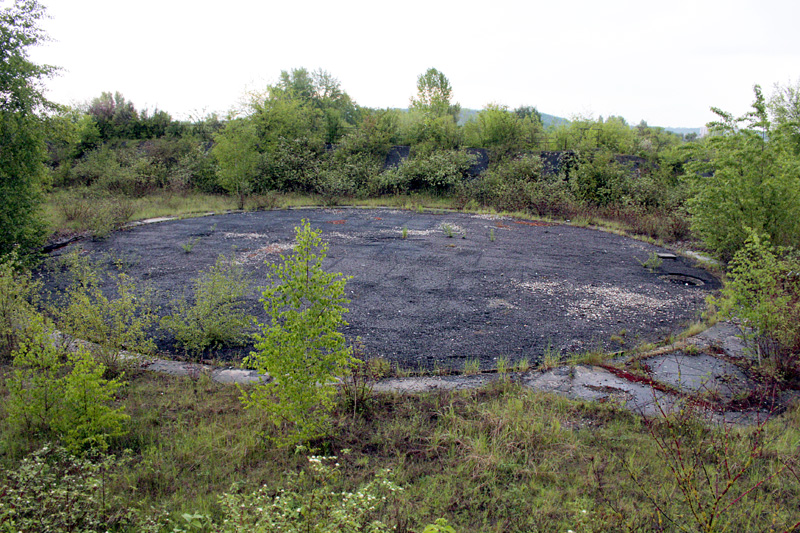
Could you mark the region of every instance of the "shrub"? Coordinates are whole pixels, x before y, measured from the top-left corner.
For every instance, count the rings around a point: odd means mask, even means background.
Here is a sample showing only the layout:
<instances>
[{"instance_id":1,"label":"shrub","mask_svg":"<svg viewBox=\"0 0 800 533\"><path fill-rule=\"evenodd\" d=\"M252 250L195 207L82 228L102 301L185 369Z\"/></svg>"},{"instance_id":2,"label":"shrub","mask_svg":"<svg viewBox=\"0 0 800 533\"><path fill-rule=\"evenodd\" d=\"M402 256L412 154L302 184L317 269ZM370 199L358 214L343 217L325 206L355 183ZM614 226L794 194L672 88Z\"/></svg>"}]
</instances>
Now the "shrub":
<instances>
[{"instance_id":1,"label":"shrub","mask_svg":"<svg viewBox=\"0 0 800 533\"><path fill-rule=\"evenodd\" d=\"M368 361L364 361L364 344L360 337L352 345L353 360L351 365L342 372L340 386L341 395L345 406L352 409L354 416L360 411L365 411L373 390L377 381L389 374L391 370L389 362L382 358L375 358Z\"/></svg>"},{"instance_id":2,"label":"shrub","mask_svg":"<svg viewBox=\"0 0 800 533\"><path fill-rule=\"evenodd\" d=\"M36 305L41 284L33 279L29 271L23 270L15 254L12 253L0 260L0 359L5 359L17 348L32 317L37 314Z\"/></svg>"},{"instance_id":3,"label":"shrub","mask_svg":"<svg viewBox=\"0 0 800 533\"><path fill-rule=\"evenodd\" d=\"M569 218L577 211L578 205L569 187L569 183L559 176L542 176L542 165L538 156L524 156L514 159L506 159L495 165L489 170L464 186L465 193L484 205L490 206L500 211L528 211L535 215Z\"/></svg>"},{"instance_id":4,"label":"shrub","mask_svg":"<svg viewBox=\"0 0 800 533\"><path fill-rule=\"evenodd\" d=\"M262 174L258 179L255 185L255 192L263 192L267 190L276 190L292 192L313 192L319 168L319 155L321 148L313 139L301 138L291 139L281 138L269 147Z\"/></svg>"},{"instance_id":5,"label":"shrub","mask_svg":"<svg viewBox=\"0 0 800 533\"><path fill-rule=\"evenodd\" d=\"M41 315L32 318L28 337L13 354L13 372L7 383L10 395L7 411L11 425L24 434L61 439L68 448L74 452L93 448L106 449L110 438L126 434L125 425L129 417L121 409L110 407L121 384L117 379L102 379L106 368L94 359L85 347L80 345L70 353L51 336L49 326Z\"/></svg>"},{"instance_id":6,"label":"shrub","mask_svg":"<svg viewBox=\"0 0 800 533\"><path fill-rule=\"evenodd\" d=\"M619 203L629 194L631 169L617 162L610 152L601 150L590 154L581 154L577 170L571 174L570 181L573 193L577 199L591 206L606 206Z\"/></svg>"},{"instance_id":7,"label":"shrub","mask_svg":"<svg viewBox=\"0 0 800 533\"><path fill-rule=\"evenodd\" d=\"M345 134L338 142L335 156L344 155L358 154L373 159L382 164L391 146L395 128L395 119L390 112L382 111L375 115L365 116L359 128Z\"/></svg>"},{"instance_id":8,"label":"shrub","mask_svg":"<svg viewBox=\"0 0 800 533\"><path fill-rule=\"evenodd\" d=\"M462 181L466 175L466 171L475 162L475 156L464 151L454 150L441 150L425 155L418 155L407 160L396 169L386 172L381 181L382 189L386 192L402 193L411 190L426 189L438 192L446 192Z\"/></svg>"},{"instance_id":9,"label":"shrub","mask_svg":"<svg viewBox=\"0 0 800 533\"><path fill-rule=\"evenodd\" d=\"M0 529L4 531L39 531L43 532L106 531L117 526L125 525L129 522L127 514L110 494L108 487L119 477L118 471L127 461L125 457L120 458L109 455L94 455L90 457L75 457L62 447L51 445L46 445L23 460L17 469L7 472L7 477L0 486Z\"/></svg>"},{"instance_id":10,"label":"shrub","mask_svg":"<svg viewBox=\"0 0 800 533\"><path fill-rule=\"evenodd\" d=\"M95 239L102 239L106 237L113 231L117 230L126 222L130 219L134 212L134 205L129 198L122 197L105 197L101 198L96 198L92 203L91 212L87 228Z\"/></svg>"},{"instance_id":11,"label":"shrub","mask_svg":"<svg viewBox=\"0 0 800 533\"><path fill-rule=\"evenodd\" d=\"M780 492L797 477L792 465L794 458L776 450L767 425L768 417L749 427L742 427L729 422L720 422L695 407L685 406L669 415L661 411L656 419L645 419L645 425L659 452L658 461L649 465L650 469L669 473L662 484L651 485L643 483L644 472L631 469L635 461L630 461L626 467L633 480L653 509L652 529L659 531L693 531L704 532L747 531L795 531L798 527L796 507L792 502L787 506L772 499L773 495Z\"/></svg>"},{"instance_id":12,"label":"shrub","mask_svg":"<svg viewBox=\"0 0 800 533\"><path fill-rule=\"evenodd\" d=\"M104 191L94 188L79 187L68 191L61 191L58 195L54 195L56 202L56 206L68 227L77 231L88 231L95 239L102 239L120 227L132 217L135 211L135 205L132 199L122 196L114 196Z\"/></svg>"},{"instance_id":13,"label":"shrub","mask_svg":"<svg viewBox=\"0 0 800 533\"><path fill-rule=\"evenodd\" d=\"M193 301L191 305L185 298L172 301L172 314L162 318L161 325L174 335L178 344L193 356L201 356L206 350L245 343L249 337L247 332L254 318L242 308L242 300L249 291L249 285L243 268L220 254L214 266L202 273L193 283Z\"/></svg>"},{"instance_id":14,"label":"shrub","mask_svg":"<svg viewBox=\"0 0 800 533\"><path fill-rule=\"evenodd\" d=\"M202 147L197 147L182 156L174 168L171 180L174 189L179 189L185 186L192 188L205 193L219 193L223 191L218 182L217 169L214 159L210 154L204 151Z\"/></svg>"},{"instance_id":15,"label":"shrub","mask_svg":"<svg viewBox=\"0 0 800 533\"><path fill-rule=\"evenodd\" d=\"M461 144L461 132L453 115L434 116L423 112L413 111L404 115L402 120L401 137L402 144L411 144L417 153L424 154L433 154L437 152L452 150Z\"/></svg>"},{"instance_id":16,"label":"shrub","mask_svg":"<svg viewBox=\"0 0 800 533\"><path fill-rule=\"evenodd\" d=\"M388 526L373 518L375 514L391 494L402 489L390 480L388 470L382 470L372 480L353 492L334 492L331 486L339 475L339 464L334 462L337 457L324 457L310 456L309 469L296 475L290 475L288 487L276 493L265 486L250 494L224 494L221 499L225 517L221 532L237 532L241 531L264 532L280 531L290 533L312 532L316 533L339 532L387 532L391 530Z\"/></svg>"},{"instance_id":17,"label":"shrub","mask_svg":"<svg viewBox=\"0 0 800 533\"><path fill-rule=\"evenodd\" d=\"M151 291L137 289L132 279L123 273L106 275L114 287L115 297L109 297L102 291L101 276L93 264L73 252L66 259L72 280L66 292L64 301L51 309L58 326L75 337L95 343L90 350L111 373L121 371L126 361L123 350L139 353L150 353L155 347L147 331L156 321L155 310L151 304Z\"/></svg>"},{"instance_id":18,"label":"shrub","mask_svg":"<svg viewBox=\"0 0 800 533\"><path fill-rule=\"evenodd\" d=\"M318 174L316 185L316 192L320 194L328 205L334 205L344 198L358 196L365 196L369 191L369 185L380 172L382 164L369 154L353 153L347 153L338 147L330 158L328 164Z\"/></svg>"},{"instance_id":19,"label":"shrub","mask_svg":"<svg viewBox=\"0 0 800 533\"><path fill-rule=\"evenodd\" d=\"M293 256L283 258L283 264L273 265L270 277L271 285L264 289L262 301L270 322L261 326L261 331L257 336L256 350L244 361L260 372L266 372L273 378L272 382L257 385L242 397L245 407L263 408L274 425L280 427L286 425L292 432L274 439L280 444L295 444L325 435L329 428L335 386L331 381L353 362L351 352L338 328L346 324L343 318L348 301L344 296L345 279L341 274L327 273L321 268L328 247L321 240L319 231L312 230L308 221L304 220L296 230L296 246Z\"/></svg>"},{"instance_id":20,"label":"shrub","mask_svg":"<svg viewBox=\"0 0 800 533\"><path fill-rule=\"evenodd\" d=\"M137 153L132 149L126 150L122 147L113 148L107 144L103 147L88 153L77 162L72 172L71 184L90 186L113 194L127 196L141 196L155 189L163 178L151 165L149 159Z\"/></svg>"},{"instance_id":21,"label":"shrub","mask_svg":"<svg viewBox=\"0 0 800 533\"><path fill-rule=\"evenodd\" d=\"M743 335L751 344L760 362L764 356L769 358L778 369L783 371L796 370L798 357L800 353L800 259L785 248L773 247L768 238L752 232L742 248L734 256L730 264L729 274L720 298L712 301L718 306L723 317L741 321Z\"/></svg>"}]
</instances>

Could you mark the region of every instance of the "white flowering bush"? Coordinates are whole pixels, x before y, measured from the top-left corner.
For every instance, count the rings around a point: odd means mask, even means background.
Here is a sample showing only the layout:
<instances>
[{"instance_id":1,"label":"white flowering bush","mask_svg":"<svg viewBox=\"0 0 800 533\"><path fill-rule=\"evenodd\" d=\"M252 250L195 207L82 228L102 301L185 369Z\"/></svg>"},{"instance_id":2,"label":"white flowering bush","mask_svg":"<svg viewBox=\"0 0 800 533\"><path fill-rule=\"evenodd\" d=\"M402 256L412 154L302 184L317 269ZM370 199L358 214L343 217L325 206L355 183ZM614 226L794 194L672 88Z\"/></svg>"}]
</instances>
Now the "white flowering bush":
<instances>
[{"instance_id":1,"label":"white flowering bush","mask_svg":"<svg viewBox=\"0 0 800 533\"><path fill-rule=\"evenodd\" d=\"M299 474L291 474L287 488L275 491L265 486L249 494L222 494L221 501L225 517L220 530L224 533L245 531L254 532L266 532L279 531L287 533L303 532L328 533L368 532L375 533L390 531L388 526L376 518L380 508L395 494L403 489L390 480L391 471L387 469L380 471L373 480L353 492L331 490L331 485L339 476L340 466L335 457L309 456L309 468Z\"/></svg>"},{"instance_id":2,"label":"white flowering bush","mask_svg":"<svg viewBox=\"0 0 800 533\"><path fill-rule=\"evenodd\" d=\"M35 531L56 533L77 531L86 532L98 532L107 531L130 523L131 517L108 487L118 479L122 467L129 461L129 457L100 454L92 454L81 457L74 456L67 449L54 445L47 445L26 457L17 468L0 473L0 532Z\"/></svg>"}]
</instances>

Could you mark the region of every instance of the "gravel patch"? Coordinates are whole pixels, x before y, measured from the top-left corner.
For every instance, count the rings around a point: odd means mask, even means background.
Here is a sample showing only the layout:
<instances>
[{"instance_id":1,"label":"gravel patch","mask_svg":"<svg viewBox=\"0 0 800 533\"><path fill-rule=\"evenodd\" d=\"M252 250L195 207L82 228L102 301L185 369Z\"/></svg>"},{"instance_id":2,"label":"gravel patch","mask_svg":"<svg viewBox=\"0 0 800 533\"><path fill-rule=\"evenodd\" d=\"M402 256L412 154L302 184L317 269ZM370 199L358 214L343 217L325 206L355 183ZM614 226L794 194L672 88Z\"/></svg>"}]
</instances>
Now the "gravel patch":
<instances>
[{"instance_id":1,"label":"gravel patch","mask_svg":"<svg viewBox=\"0 0 800 533\"><path fill-rule=\"evenodd\" d=\"M185 293L201 270L213 265L219 255L232 256L246 267L254 288L245 305L260 321L266 318L257 288L266 284L269 268L292 250L295 227L306 218L330 245L324 269L352 277L347 284L347 295L351 302L343 331L348 338L361 337L367 357L382 357L406 367L463 369L466 360L478 360L482 369L492 369L501 356L512 363L527 358L534 366L548 350L556 349L565 354L590 349L619 349L610 339L624 330L630 342L656 341L675 333L697 318L707 295L719 287L718 280L683 257L664 260L661 269L651 273L639 263L651 253L670 253L670 250L598 230L534 221L501 220L468 214L366 209L296 209L281 211L236 213L142 225L114 233L103 241L81 241L52 252L54 258L78 247L111 269L122 262L127 275L154 288L162 315L170 312L170 300ZM659 279L665 275L688 275L703 280L703 286L690 286ZM174 353L174 340L160 330L152 332L163 354ZM221 359L238 359L250 352L251 346L214 353ZM45 281L54 292L64 287L44 274ZM448 238L441 227L451 226L455 238ZM185 243L197 240L189 254L184 250ZM401 238L405 226L408 239Z\"/></svg>"}]
</instances>

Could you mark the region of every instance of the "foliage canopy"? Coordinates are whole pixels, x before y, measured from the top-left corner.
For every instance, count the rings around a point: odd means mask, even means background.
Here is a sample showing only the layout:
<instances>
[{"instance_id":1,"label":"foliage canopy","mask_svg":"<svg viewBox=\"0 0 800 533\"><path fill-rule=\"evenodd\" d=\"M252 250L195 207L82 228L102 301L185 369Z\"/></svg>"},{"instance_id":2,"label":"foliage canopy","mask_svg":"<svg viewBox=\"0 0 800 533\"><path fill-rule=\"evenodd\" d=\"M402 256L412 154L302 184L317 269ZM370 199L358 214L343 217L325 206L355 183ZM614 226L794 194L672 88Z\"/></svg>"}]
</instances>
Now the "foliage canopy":
<instances>
[{"instance_id":1,"label":"foliage canopy","mask_svg":"<svg viewBox=\"0 0 800 533\"><path fill-rule=\"evenodd\" d=\"M18 0L12 6L0 9L0 196L3 200L0 204L0 255L7 254L18 246L26 253L42 242L44 235L44 226L39 214L39 204L41 200L40 184L43 178L44 134L41 113L52 105L43 97L42 81L54 73L54 67L37 65L29 60L28 49L46 40L37 23L45 16L43 7L35 0Z\"/></svg>"},{"instance_id":2,"label":"foliage canopy","mask_svg":"<svg viewBox=\"0 0 800 533\"><path fill-rule=\"evenodd\" d=\"M724 111L713 108L720 120L710 124L711 135L707 142L692 146L693 159L687 166L694 193L688 204L692 219L692 227L708 246L724 259L730 259L744 244L751 232L767 235L773 244L788 246L800 245L800 164L787 145L788 136L774 133L760 86L754 86L755 100L749 113L737 118Z\"/></svg>"}]
</instances>

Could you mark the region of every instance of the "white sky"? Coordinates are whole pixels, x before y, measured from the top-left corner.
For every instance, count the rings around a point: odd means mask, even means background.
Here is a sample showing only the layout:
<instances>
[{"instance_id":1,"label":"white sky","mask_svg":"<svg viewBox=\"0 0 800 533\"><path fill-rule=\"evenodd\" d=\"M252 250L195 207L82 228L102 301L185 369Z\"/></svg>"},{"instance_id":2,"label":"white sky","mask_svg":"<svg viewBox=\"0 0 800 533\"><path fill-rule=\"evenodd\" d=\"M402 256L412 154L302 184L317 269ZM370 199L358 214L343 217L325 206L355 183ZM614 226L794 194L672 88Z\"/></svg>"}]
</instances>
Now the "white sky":
<instances>
[{"instance_id":1,"label":"white sky","mask_svg":"<svg viewBox=\"0 0 800 533\"><path fill-rule=\"evenodd\" d=\"M462 107L480 109L488 103L536 106L540 111L564 117L621 115L632 125L644 119L652 126L700 127L713 118L711 105L740 115L748 110L756 82L770 95L774 85L800 81L800 1L796 0L532 0L496 0L472 1L410 0L395 2L348 0L329 1L309 0L42 0L51 18L42 24L53 41L31 51L34 61L63 67L62 74L48 83L50 99L65 104L86 102L106 91L119 91L139 109L163 109L178 119L214 111L224 114L238 104L247 90L259 90L276 81L281 71L301 67L327 70L340 80L343 89L359 104L372 107L407 107L419 75L432 66L446 74Z\"/></svg>"}]
</instances>

